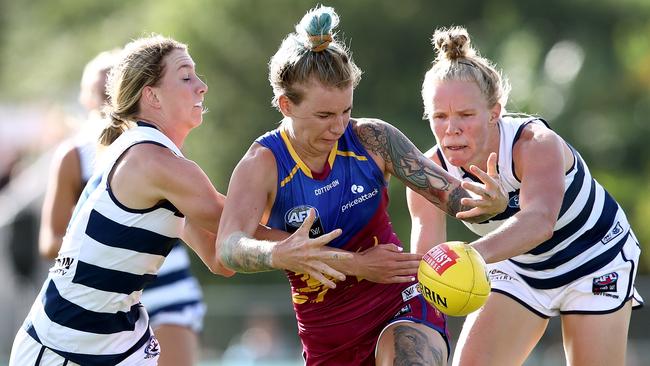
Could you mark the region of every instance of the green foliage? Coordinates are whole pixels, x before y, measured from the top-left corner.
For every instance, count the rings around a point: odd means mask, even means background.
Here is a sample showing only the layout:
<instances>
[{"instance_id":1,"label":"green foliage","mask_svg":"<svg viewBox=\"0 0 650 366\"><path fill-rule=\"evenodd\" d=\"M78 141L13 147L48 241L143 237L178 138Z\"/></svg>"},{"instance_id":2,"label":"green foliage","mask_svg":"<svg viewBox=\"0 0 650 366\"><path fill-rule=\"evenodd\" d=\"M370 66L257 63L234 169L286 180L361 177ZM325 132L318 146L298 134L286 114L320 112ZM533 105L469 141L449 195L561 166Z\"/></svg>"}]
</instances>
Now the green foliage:
<instances>
[{"instance_id":1,"label":"green foliage","mask_svg":"<svg viewBox=\"0 0 650 366\"><path fill-rule=\"evenodd\" d=\"M436 26L466 25L476 46L499 65L513 82L513 92L507 109L540 114L584 156L600 180L624 206L633 223L642 244L650 241L644 220L650 213L648 188L650 145L645 141L649 131L646 116L650 114L650 49L646 36L650 30L650 5L644 0L608 1L562 0L536 1L494 0L482 2L461 0L450 3L416 0L397 2L388 0L326 1L342 16L338 34L351 46L356 63L365 71L355 95L354 116L376 117L395 124L424 151L435 142L426 121L422 121L421 81L434 56L429 40ZM101 50L122 45L129 40L154 31L188 43L198 70L210 87L205 102L209 110L203 125L189 137L185 150L205 169L219 190L225 193L232 169L256 136L274 127L281 117L271 106L272 93L267 80L267 64L283 38L316 2L289 0L265 1L243 0L197 1L157 0L130 1L36 0L0 3L0 101L48 100L75 106L80 73L84 63ZM401 183L391 182L391 211L397 233L408 243L410 224ZM450 225L450 238L469 239L466 229L456 222ZM553 59L555 50L565 50Z\"/></svg>"}]
</instances>

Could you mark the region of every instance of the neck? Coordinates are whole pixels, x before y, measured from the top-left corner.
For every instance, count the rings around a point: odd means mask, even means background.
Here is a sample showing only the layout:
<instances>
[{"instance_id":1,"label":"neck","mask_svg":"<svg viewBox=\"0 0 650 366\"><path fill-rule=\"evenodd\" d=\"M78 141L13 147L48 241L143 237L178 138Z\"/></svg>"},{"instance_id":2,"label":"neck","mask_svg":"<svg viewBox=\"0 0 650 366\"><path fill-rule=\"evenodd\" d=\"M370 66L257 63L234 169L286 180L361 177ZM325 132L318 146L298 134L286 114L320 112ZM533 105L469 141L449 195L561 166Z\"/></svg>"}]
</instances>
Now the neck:
<instances>
[{"instance_id":1,"label":"neck","mask_svg":"<svg viewBox=\"0 0 650 366\"><path fill-rule=\"evenodd\" d=\"M185 132L170 128L167 124L158 122L151 118L146 117L142 116L137 116L137 120L145 122L154 126L162 133L170 139L178 148L182 147L185 139L189 132L189 131Z\"/></svg>"}]
</instances>

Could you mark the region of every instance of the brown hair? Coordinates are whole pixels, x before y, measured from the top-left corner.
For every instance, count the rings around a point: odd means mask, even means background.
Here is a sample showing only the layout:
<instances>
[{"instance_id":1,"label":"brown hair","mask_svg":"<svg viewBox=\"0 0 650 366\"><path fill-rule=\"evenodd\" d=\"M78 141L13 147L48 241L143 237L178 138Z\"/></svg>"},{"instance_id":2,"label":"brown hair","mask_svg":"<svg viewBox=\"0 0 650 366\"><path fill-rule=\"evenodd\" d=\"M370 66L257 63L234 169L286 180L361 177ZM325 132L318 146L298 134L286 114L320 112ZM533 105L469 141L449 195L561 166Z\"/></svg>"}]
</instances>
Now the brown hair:
<instances>
[{"instance_id":1,"label":"brown hair","mask_svg":"<svg viewBox=\"0 0 650 366\"><path fill-rule=\"evenodd\" d=\"M427 119L431 117L432 108L433 90L438 81L452 80L471 81L476 83L490 108L500 103L504 112L510 90L510 86L507 80L490 60L480 56L476 50L471 46L470 38L466 29L461 27L435 29L432 39L432 43L437 54L432 66L426 73L422 87L422 95L424 106L424 115Z\"/></svg>"},{"instance_id":2,"label":"brown hair","mask_svg":"<svg viewBox=\"0 0 650 366\"><path fill-rule=\"evenodd\" d=\"M153 35L132 41L125 46L120 60L110 71L107 82L107 90L109 97L109 103L105 108L105 114L110 122L100 135L100 144L109 145L125 131L132 126L139 111L139 101L144 87L157 85L164 73L164 57L176 49L186 50L187 46L170 38L157 35Z\"/></svg>"}]
</instances>

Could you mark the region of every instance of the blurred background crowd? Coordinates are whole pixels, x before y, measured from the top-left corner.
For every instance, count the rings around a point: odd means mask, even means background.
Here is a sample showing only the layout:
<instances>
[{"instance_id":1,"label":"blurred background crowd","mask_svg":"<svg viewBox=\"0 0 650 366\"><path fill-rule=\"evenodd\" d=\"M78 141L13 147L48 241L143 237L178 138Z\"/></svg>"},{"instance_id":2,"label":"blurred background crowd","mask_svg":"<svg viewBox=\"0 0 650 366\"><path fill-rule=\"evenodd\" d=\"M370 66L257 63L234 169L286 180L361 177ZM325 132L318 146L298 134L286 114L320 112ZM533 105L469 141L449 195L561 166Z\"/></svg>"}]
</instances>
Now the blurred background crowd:
<instances>
[{"instance_id":1,"label":"blurred background crowd","mask_svg":"<svg viewBox=\"0 0 650 366\"><path fill-rule=\"evenodd\" d=\"M267 64L283 36L293 30L294 22L317 3L294 0L199 0L180 2L176 0L106 1L76 0L36 0L25 2L0 0L0 253L0 366L7 362L13 336L38 291L50 264L38 256L37 242L40 211L52 151L57 144L80 127L85 113L77 100L79 81L84 64L100 51L122 46L131 39L154 32L169 36L188 44L199 73L210 87L204 104L209 110L200 129L189 136L184 152L207 172L218 190L225 193L232 169L256 136L273 127L281 117L271 106L272 93L267 80ZM644 296L650 296L650 225L646 225L650 212L650 143L650 125L646 120L650 112L650 3L646 0L549 0L542 2L530 0L439 1L333 0L323 4L335 7L342 19L343 38L353 46L355 60L365 73L355 95L353 116L377 116L394 124L423 150L435 143L426 121L422 120L421 80L434 56L429 38L437 26L464 25L481 51L502 66L513 87L507 110L542 115L568 141L582 151L595 176L624 207L643 247L638 288ZM195 258L194 272L204 288L208 310L202 341L202 365L300 365L300 348L286 280L280 272L220 278L212 275ZM650 359L650 316L645 309L632 314L628 365L642 365ZM527 365L563 365L559 326L553 323ZM396 180L390 185L392 201L390 209L398 236L408 239L410 226L403 185ZM464 240L473 236L456 221L450 222L448 238ZM453 338L462 319L451 319Z\"/></svg>"}]
</instances>

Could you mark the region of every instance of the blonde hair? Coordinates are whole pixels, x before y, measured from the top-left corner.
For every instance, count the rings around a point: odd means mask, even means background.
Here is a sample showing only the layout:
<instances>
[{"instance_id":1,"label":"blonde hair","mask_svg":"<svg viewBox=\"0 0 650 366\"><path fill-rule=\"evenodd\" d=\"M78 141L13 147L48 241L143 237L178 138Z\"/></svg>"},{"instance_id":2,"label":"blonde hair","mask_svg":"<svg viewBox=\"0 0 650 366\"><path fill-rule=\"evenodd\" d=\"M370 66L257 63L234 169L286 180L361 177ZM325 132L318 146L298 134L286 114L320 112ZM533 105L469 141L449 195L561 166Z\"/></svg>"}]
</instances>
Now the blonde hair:
<instances>
[{"instance_id":1,"label":"blonde hair","mask_svg":"<svg viewBox=\"0 0 650 366\"><path fill-rule=\"evenodd\" d=\"M88 110L98 110L107 102L108 98L106 87L106 80L110 69L119 61L120 49L115 49L101 52L85 65L80 82L80 87L79 102Z\"/></svg>"},{"instance_id":2,"label":"blonde hair","mask_svg":"<svg viewBox=\"0 0 650 366\"><path fill-rule=\"evenodd\" d=\"M295 32L290 34L282 41L281 46L269 62L269 81L274 93L272 103L277 109L279 96L285 95L294 103L299 104L303 97L302 91L297 86L306 83L313 77L323 85L342 88L352 85L356 87L360 81L362 72L353 61L349 49L342 43L335 39L336 35L333 30L339 24L339 18L334 9L330 7L319 6L308 11L295 27Z\"/></svg>"},{"instance_id":3,"label":"blonde hair","mask_svg":"<svg viewBox=\"0 0 650 366\"><path fill-rule=\"evenodd\" d=\"M143 89L147 86L156 86L164 74L164 57L175 49L187 50L187 45L160 35L151 35L130 42L124 47L120 61L109 72L107 83L107 90L109 97L109 103L105 108L104 112L110 122L100 135L100 144L109 145L125 131L132 126L139 111L139 102Z\"/></svg>"},{"instance_id":4,"label":"blonde hair","mask_svg":"<svg viewBox=\"0 0 650 366\"><path fill-rule=\"evenodd\" d=\"M507 80L491 61L481 56L471 45L469 34L465 28L461 27L437 28L432 37L432 43L437 54L436 58L425 76L422 87L422 95L424 107L424 116L426 120L431 118L433 93L437 83L441 81L454 80L475 82L487 102L489 108L493 107L499 102L504 112L511 87Z\"/></svg>"}]
</instances>

